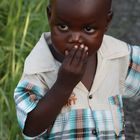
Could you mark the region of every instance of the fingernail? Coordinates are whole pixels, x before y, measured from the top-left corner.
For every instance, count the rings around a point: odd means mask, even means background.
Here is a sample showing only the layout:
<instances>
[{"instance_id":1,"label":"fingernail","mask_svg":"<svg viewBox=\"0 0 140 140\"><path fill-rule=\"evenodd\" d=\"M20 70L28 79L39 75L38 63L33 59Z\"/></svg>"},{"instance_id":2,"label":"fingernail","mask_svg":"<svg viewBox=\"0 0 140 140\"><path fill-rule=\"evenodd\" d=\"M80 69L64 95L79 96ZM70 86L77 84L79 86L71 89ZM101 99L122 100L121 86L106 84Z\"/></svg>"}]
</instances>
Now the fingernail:
<instances>
[{"instance_id":1,"label":"fingernail","mask_svg":"<svg viewBox=\"0 0 140 140\"><path fill-rule=\"evenodd\" d=\"M85 48L85 51L89 50L88 49L87 45Z\"/></svg>"},{"instance_id":2,"label":"fingernail","mask_svg":"<svg viewBox=\"0 0 140 140\"><path fill-rule=\"evenodd\" d=\"M81 44L80 47L82 50L84 48L84 44Z\"/></svg>"},{"instance_id":3,"label":"fingernail","mask_svg":"<svg viewBox=\"0 0 140 140\"><path fill-rule=\"evenodd\" d=\"M66 55L68 55L68 51L66 49L65 54Z\"/></svg>"}]
</instances>

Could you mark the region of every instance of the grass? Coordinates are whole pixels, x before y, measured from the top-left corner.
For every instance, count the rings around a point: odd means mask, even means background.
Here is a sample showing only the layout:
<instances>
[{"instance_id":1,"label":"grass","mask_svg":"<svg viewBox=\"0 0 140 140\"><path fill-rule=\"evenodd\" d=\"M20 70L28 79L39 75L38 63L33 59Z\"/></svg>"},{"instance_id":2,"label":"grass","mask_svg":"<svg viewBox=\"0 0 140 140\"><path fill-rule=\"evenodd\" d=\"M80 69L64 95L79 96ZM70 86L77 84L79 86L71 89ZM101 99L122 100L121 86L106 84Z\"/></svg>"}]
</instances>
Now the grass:
<instances>
[{"instance_id":1,"label":"grass","mask_svg":"<svg viewBox=\"0 0 140 140\"><path fill-rule=\"evenodd\" d=\"M31 50L39 38L42 32L47 31L48 31L48 23L47 21L45 9L46 9L47 0L37 1L39 0L0 0L0 140L21 140L23 139L21 135L20 129L19 129L16 116L15 105L13 98L13 96L14 90L21 76L23 68L24 60L27 55Z\"/></svg>"}]
</instances>

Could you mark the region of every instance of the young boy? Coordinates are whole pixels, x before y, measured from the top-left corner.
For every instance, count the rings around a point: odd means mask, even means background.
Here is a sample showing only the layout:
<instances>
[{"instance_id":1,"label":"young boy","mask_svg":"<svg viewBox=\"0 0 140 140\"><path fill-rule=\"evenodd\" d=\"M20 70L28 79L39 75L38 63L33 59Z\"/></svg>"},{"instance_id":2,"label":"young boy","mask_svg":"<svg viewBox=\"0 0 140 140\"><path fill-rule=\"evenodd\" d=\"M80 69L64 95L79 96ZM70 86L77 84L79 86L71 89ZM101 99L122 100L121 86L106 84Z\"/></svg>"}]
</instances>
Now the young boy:
<instances>
[{"instance_id":1,"label":"young boy","mask_svg":"<svg viewBox=\"0 0 140 140\"><path fill-rule=\"evenodd\" d=\"M136 46L131 46L110 36L104 35L107 30L113 14L111 8L111 0L52 0L47 10L51 33L43 33L43 34L37 44L26 59L24 69L23 75L15 91L14 97L15 99L19 124L23 132L25 139L48 139L63 140L67 139L72 140L97 140L106 140L125 139L124 130L124 119L123 110L122 95L126 95L130 97L139 94L140 76L140 49Z\"/></svg>"}]
</instances>

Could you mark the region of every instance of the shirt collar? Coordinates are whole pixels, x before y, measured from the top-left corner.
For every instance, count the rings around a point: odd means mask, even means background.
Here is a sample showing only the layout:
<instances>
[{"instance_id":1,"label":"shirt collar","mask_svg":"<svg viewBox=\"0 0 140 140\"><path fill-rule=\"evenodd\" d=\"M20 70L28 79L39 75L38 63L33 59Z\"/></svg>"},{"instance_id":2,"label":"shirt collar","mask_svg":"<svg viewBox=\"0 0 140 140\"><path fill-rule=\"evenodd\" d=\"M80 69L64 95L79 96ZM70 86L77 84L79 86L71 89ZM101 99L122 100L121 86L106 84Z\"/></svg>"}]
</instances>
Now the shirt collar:
<instances>
[{"instance_id":1,"label":"shirt collar","mask_svg":"<svg viewBox=\"0 0 140 140\"><path fill-rule=\"evenodd\" d=\"M104 35L103 41L101 46L98 52L102 57L104 59L113 59L122 57L130 55L129 54L128 44L124 42L110 36L106 35Z\"/></svg>"},{"instance_id":2,"label":"shirt collar","mask_svg":"<svg viewBox=\"0 0 140 140\"><path fill-rule=\"evenodd\" d=\"M56 70L56 63L58 63L58 61L54 59L53 55L52 55L48 46L48 44L51 44L51 37L49 32L47 33L43 33L40 39L28 56L25 61L24 69L24 73L29 74L33 74L37 73L53 71ZM110 36L104 35L103 41L101 46L97 53L104 59L113 59L121 57L126 56L129 54L128 48L126 43L114 38Z\"/></svg>"},{"instance_id":3,"label":"shirt collar","mask_svg":"<svg viewBox=\"0 0 140 140\"><path fill-rule=\"evenodd\" d=\"M24 73L29 74L39 73L43 72L54 71L56 68L56 63L57 63L50 51L48 44L51 43L50 34L51 33L43 33L41 36L41 37L33 49L28 56L25 61L24 68Z\"/></svg>"}]
</instances>

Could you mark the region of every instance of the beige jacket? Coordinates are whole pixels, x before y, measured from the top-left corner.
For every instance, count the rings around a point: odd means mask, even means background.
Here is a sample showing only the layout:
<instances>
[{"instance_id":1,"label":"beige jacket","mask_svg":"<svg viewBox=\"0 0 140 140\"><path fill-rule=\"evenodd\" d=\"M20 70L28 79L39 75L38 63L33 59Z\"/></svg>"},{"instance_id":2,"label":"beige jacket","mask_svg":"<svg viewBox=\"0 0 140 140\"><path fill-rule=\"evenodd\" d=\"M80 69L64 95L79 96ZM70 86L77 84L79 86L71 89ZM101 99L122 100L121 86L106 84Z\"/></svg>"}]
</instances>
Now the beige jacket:
<instances>
[{"instance_id":1,"label":"beige jacket","mask_svg":"<svg viewBox=\"0 0 140 140\"><path fill-rule=\"evenodd\" d=\"M121 99L121 97L124 93L124 83L126 76L128 68L129 62L129 52L127 44L121 41L109 36L105 35L103 39L103 42L100 48L97 53L98 57L98 63L95 77L90 93L80 81L76 87L75 87L71 96L75 96L76 98L75 103L74 101L70 103L70 107L69 105L63 107L61 112L66 112L72 109L90 108L96 110L111 110L116 134L117 134L121 131L119 125L118 127L119 116L117 116L117 111L118 105L116 100L116 104L112 104L109 100L110 97L114 97L115 100L117 96ZM62 65L57 61L55 60L50 51L48 47L48 43L51 43L50 37L50 33L43 33L42 36L37 44L27 58L25 62L23 77L27 75L37 74L41 75L39 76L41 83L42 84L34 82L36 84L42 86L42 88L51 88L55 81L56 81L57 75L59 68ZM47 36L47 43L44 37L45 36ZM90 94L93 98L89 100L89 99Z\"/></svg>"}]
</instances>

